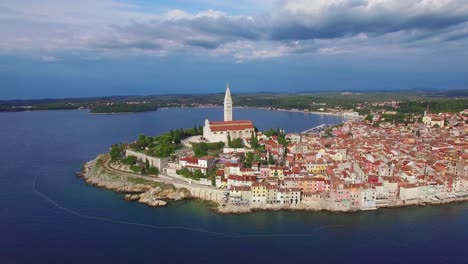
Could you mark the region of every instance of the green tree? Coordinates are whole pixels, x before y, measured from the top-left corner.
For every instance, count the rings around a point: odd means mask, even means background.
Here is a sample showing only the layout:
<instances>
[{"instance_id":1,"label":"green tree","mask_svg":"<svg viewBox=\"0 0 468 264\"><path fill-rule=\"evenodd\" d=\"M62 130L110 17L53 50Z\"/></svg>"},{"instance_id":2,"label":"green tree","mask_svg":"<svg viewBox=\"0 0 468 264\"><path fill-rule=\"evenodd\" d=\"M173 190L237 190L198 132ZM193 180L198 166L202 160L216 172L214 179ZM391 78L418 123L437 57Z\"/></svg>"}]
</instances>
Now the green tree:
<instances>
[{"instance_id":1,"label":"green tree","mask_svg":"<svg viewBox=\"0 0 468 264\"><path fill-rule=\"evenodd\" d=\"M250 168L252 167L252 163L254 160L254 153L252 152L247 152L245 156L244 165L245 167Z\"/></svg>"},{"instance_id":2,"label":"green tree","mask_svg":"<svg viewBox=\"0 0 468 264\"><path fill-rule=\"evenodd\" d=\"M280 133L278 136L278 143L279 143L285 147L288 146L289 143L288 142L285 137L285 134L284 133Z\"/></svg>"},{"instance_id":3,"label":"green tree","mask_svg":"<svg viewBox=\"0 0 468 264\"><path fill-rule=\"evenodd\" d=\"M198 180L201 178L205 178L206 176L199 170L195 170L193 174L193 179Z\"/></svg>"},{"instance_id":4,"label":"green tree","mask_svg":"<svg viewBox=\"0 0 468 264\"><path fill-rule=\"evenodd\" d=\"M243 148L243 142L241 138L237 138L233 140L231 140L231 144L229 144L229 147L234 148Z\"/></svg>"},{"instance_id":5,"label":"green tree","mask_svg":"<svg viewBox=\"0 0 468 264\"><path fill-rule=\"evenodd\" d=\"M256 133L252 132L251 137L251 146L253 149L257 149L259 146L258 139L256 135Z\"/></svg>"},{"instance_id":6,"label":"green tree","mask_svg":"<svg viewBox=\"0 0 468 264\"><path fill-rule=\"evenodd\" d=\"M141 167L137 165L130 165L130 168L133 172L137 173L141 172Z\"/></svg>"},{"instance_id":7,"label":"green tree","mask_svg":"<svg viewBox=\"0 0 468 264\"><path fill-rule=\"evenodd\" d=\"M148 168L147 173L151 175L159 175L159 169L156 167L152 166Z\"/></svg>"},{"instance_id":8,"label":"green tree","mask_svg":"<svg viewBox=\"0 0 468 264\"><path fill-rule=\"evenodd\" d=\"M270 151L268 154L268 164L273 165L275 164L275 161Z\"/></svg>"},{"instance_id":9,"label":"green tree","mask_svg":"<svg viewBox=\"0 0 468 264\"><path fill-rule=\"evenodd\" d=\"M175 130L173 134L172 141L177 144L179 144L181 141L183 133L183 130Z\"/></svg>"},{"instance_id":10,"label":"green tree","mask_svg":"<svg viewBox=\"0 0 468 264\"><path fill-rule=\"evenodd\" d=\"M191 178L193 177L193 173L189 170L187 168L183 168L183 169L176 170L176 174L180 175L186 178Z\"/></svg>"},{"instance_id":11,"label":"green tree","mask_svg":"<svg viewBox=\"0 0 468 264\"><path fill-rule=\"evenodd\" d=\"M207 155L208 147L206 143L202 142L203 143L193 144L193 150L196 157L202 157Z\"/></svg>"},{"instance_id":12,"label":"green tree","mask_svg":"<svg viewBox=\"0 0 468 264\"><path fill-rule=\"evenodd\" d=\"M111 161L114 161L121 160L123 156L123 152L124 148L123 145L119 145L115 144L116 145L112 145L110 150L109 152L111 159Z\"/></svg>"},{"instance_id":13,"label":"green tree","mask_svg":"<svg viewBox=\"0 0 468 264\"><path fill-rule=\"evenodd\" d=\"M132 144L132 148L139 150L143 149L148 146L148 138L144 135L139 135L139 136L136 142Z\"/></svg>"},{"instance_id":14,"label":"green tree","mask_svg":"<svg viewBox=\"0 0 468 264\"><path fill-rule=\"evenodd\" d=\"M129 156L127 157L122 159L122 163L126 165L132 165L136 164L137 160L137 157L133 156Z\"/></svg>"},{"instance_id":15,"label":"green tree","mask_svg":"<svg viewBox=\"0 0 468 264\"><path fill-rule=\"evenodd\" d=\"M157 157L168 157L175 151L175 147L171 144L166 142L163 143L158 145L154 150L154 155Z\"/></svg>"},{"instance_id":16,"label":"green tree","mask_svg":"<svg viewBox=\"0 0 468 264\"><path fill-rule=\"evenodd\" d=\"M268 137L276 136L278 135L277 131L272 128L270 128L270 129L264 132L264 135Z\"/></svg>"}]
</instances>

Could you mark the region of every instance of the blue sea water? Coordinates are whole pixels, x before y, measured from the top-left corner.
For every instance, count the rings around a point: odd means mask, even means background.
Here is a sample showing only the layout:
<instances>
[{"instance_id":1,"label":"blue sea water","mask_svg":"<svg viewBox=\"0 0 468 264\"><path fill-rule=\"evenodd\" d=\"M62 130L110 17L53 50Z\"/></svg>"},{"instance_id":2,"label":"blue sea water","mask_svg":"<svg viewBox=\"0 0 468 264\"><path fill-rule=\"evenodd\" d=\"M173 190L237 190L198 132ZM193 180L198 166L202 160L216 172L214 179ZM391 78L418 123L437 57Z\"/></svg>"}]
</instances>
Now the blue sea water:
<instances>
[{"instance_id":1,"label":"blue sea water","mask_svg":"<svg viewBox=\"0 0 468 264\"><path fill-rule=\"evenodd\" d=\"M88 185L74 174L87 161L108 150L112 143L134 140L139 134L156 135L174 128L191 127L195 124L202 124L205 118L219 120L223 117L221 108L200 109L162 109L155 112L117 115L91 115L85 111L48 111L9 113L0 113L0 263L165 263L169 261L176 263L406 263L468 263L468 203L463 203L434 207L391 209L351 214L337 214L325 212L262 212L246 215L219 215L212 212L200 201L175 202L164 208L151 208L138 203L125 201L122 195ZM341 122L341 117L250 109L235 109L235 119L252 119L258 128L287 128L287 131L301 131L320 124Z\"/></svg>"}]
</instances>

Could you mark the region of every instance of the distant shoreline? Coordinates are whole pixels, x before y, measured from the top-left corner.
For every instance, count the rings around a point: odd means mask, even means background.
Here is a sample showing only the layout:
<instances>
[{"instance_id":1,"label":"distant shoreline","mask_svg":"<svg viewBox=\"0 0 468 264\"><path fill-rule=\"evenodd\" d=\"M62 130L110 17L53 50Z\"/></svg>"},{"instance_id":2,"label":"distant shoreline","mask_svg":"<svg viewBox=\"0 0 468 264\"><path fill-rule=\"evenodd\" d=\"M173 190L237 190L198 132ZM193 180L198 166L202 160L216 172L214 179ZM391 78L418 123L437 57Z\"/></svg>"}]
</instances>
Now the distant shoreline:
<instances>
[{"instance_id":1,"label":"distant shoreline","mask_svg":"<svg viewBox=\"0 0 468 264\"><path fill-rule=\"evenodd\" d=\"M134 114L151 112L155 112L159 110L168 109L191 109L195 108L199 109L206 108L222 108L222 106L204 106L182 107L178 106L176 107L163 107L153 110L144 111L116 112L93 113L90 109L43 109L33 110L29 109L21 111L1 111L5 113L26 112L52 111L65 111L63 110L70 111L88 111L88 114L93 115L111 115ZM283 109L263 107L258 107L240 106L233 108L242 109L254 109L272 111L299 113L309 114L333 116L344 117L343 114L327 112L309 111L289 109Z\"/></svg>"},{"instance_id":2,"label":"distant shoreline","mask_svg":"<svg viewBox=\"0 0 468 264\"><path fill-rule=\"evenodd\" d=\"M290 109L273 108L263 107L262 107L237 106L239 107L234 107L232 108L243 109L253 109L273 111L287 112L308 114L323 115L335 116L344 117L344 115L342 114L327 112L309 111ZM177 106L179 107L162 107L155 110L146 111L124 112L120 112L98 113L92 113L88 108L89 114L96 115L110 115L129 114L133 114L149 112L154 112L158 110L167 109L191 109L195 108L199 109L208 108L222 108L222 106L201 106L185 107L181 107ZM77 109L75 110L79 110L81 109ZM36 110L31 110L34 111ZM55 110L50 110L53 111Z\"/></svg>"},{"instance_id":3,"label":"distant shoreline","mask_svg":"<svg viewBox=\"0 0 468 264\"><path fill-rule=\"evenodd\" d=\"M307 111L301 110L285 109L282 109L278 108L272 109L265 107L244 107L240 106L242 107L233 107L236 108L255 109L265 110L274 111L290 112L297 113L315 114L322 115L328 115L339 116L343 117L345 115L341 114L328 112Z\"/></svg>"},{"instance_id":4,"label":"distant shoreline","mask_svg":"<svg viewBox=\"0 0 468 264\"><path fill-rule=\"evenodd\" d=\"M301 110L287 109L276 108L260 107L241 106L233 107L235 109L256 109L260 110L277 111L285 112L302 113L308 114L325 115L344 117L344 115L342 114L328 112L308 111ZM221 108L224 106L196 106L192 107L163 107L158 109L180 109L201 108Z\"/></svg>"}]
</instances>

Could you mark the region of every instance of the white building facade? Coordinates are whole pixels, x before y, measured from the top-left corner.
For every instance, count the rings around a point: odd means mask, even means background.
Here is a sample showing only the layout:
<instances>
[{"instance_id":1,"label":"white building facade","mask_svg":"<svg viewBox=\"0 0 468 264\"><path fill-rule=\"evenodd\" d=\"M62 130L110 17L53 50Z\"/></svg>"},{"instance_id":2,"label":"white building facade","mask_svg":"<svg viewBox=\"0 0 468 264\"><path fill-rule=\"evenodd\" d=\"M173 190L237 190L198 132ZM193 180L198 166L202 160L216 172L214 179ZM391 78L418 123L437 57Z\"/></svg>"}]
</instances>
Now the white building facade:
<instances>
[{"instance_id":1,"label":"white building facade","mask_svg":"<svg viewBox=\"0 0 468 264\"><path fill-rule=\"evenodd\" d=\"M224 101L224 121L210 121L206 118L205 123L203 130L203 137L210 142L228 142L228 134L231 138L231 140L239 138L245 139L246 138L250 138L255 131L255 129L252 121L248 120L232 120L233 113L232 110L233 104L229 86L227 86Z\"/></svg>"}]
</instances>

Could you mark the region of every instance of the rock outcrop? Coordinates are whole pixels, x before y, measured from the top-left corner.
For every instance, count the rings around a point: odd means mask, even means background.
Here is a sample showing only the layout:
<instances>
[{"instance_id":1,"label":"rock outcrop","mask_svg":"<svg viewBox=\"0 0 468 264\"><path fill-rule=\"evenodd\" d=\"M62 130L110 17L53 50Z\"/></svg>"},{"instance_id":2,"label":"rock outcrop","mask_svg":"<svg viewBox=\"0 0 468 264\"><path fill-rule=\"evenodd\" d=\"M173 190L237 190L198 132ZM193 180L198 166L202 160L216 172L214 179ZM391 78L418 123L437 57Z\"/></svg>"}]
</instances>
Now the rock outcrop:
<instances>
[{"instance_id":1,"label":"rock outcrop","mask_svg":"<svg viewBox=\"0 0 468 264\"><path fill-rule=\"evenodd\" d=\"M191 194L189 190L185 188L181 188L177 189L173 184L165 184L156 181L146 180L149 183L135 183L134 177L125 176L125 173L113 173L106 170L104 165L102 165L106 157L105 155L99 155L96 159L86 163L83 167L82 171L78 174L88 183L103 188L125 193L124 198L129 201L137 201L144 204L157 207L166 205L168 203L162 199L176 200L175 201L189 198ZM139 178L139 182L146 181L143 179Z\"/></svg>"},{"instance_id":2,"label":"rock outcrop","mask_svg":"<svg viewBox=\"0 0 468 264\"><path fill-rule=\"evenodd\" d=\"M154 196L150 195L146 193L143 193L140 197L138 201L138 202L151 206L155 207L164 206L168 203L167 202L163 200L161 200Z\"/></svg>"},{"instance_id":3,"label":"rock outcrop","mask_svg":"<svg viewBox=\"0 0 468 264\"><path fill-rule=\"evenodd\" d=\"M125 196L125 200L134 201L136 201L140 199L140 195L138 194L126 194Z\"/></svg>"}]
</instances>

